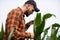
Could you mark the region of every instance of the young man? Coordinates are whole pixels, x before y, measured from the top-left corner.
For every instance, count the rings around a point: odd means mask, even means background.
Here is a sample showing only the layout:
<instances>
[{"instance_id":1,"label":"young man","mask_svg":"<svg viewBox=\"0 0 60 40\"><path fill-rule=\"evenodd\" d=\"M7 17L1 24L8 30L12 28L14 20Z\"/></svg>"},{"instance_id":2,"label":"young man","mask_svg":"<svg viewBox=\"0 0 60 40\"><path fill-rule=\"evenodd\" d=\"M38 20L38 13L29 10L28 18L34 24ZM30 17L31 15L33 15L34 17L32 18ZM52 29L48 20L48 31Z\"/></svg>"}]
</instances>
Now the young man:
<instances>
[{"instance_id":1,"label":"young man","mask_svg":"<svg viewBox=\"0 0 60 40\"><path fill-rule=\"evenodd\" d=\"M14 28L14 32L12 36L12 40L25 40L25 38L34 38L34 34L28 32L24 32L29 28L30 24L31 26L34 22L34 20L30 21L29 23L25 24L24 16L26 15L27 17L35 11L38 12L39 10L36 5L35 1L31 0L29 0L26 2L25 3L22 7L23 8L19 8L19 7L15 9L14 9L10 12L9 13L6 21L5 32L4 39L2 40L8 40L8 37L10 33L12 30L12 28Z\"/></svg>"}]
</instances>

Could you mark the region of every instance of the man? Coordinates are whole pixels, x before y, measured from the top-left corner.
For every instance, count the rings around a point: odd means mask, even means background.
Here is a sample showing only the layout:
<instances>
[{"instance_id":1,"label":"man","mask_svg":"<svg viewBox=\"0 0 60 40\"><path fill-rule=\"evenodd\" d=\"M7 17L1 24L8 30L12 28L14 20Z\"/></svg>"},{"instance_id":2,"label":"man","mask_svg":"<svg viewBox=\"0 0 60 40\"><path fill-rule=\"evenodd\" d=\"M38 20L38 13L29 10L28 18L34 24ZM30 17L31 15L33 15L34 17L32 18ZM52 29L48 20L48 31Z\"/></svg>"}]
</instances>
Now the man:
<instances>
[{"instance_id":1,"label":"man","mask_svg":"<svg viewBox=\"0 0 60 40\"><path fill-rule=\"evenodd\" d=\"M25 3L22 8L19 8L19 7L15 9L14 9L10 12L9 13L6 21L5 32L4 39L2 40L8 40L9 33L13 30L11 29L14 28L14 32L12 36L12 40L25 40L25 38L34 38L34 34L28 32L24 32L29 28L30 24L31 26L34 22L34 20L30 21L29 23L25 24L24 16L26 15L27 17L35 11L38 12L39 10L36 6L36 5L35 1L31 0L29 0L26 2Z\"/></svg>"}]
</instances>

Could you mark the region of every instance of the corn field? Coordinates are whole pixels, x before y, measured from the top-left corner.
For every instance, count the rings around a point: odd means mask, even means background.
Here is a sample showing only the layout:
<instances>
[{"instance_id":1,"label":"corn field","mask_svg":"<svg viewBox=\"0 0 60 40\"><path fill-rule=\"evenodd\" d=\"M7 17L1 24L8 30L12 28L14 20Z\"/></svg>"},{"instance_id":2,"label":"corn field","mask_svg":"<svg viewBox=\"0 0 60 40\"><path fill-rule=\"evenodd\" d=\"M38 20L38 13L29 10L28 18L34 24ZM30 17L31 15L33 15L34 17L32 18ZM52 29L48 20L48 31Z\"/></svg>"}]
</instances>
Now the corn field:
<instances>
[{"instance_id":1,"label":"corn field","mask_svg":"<svg viewBox=\"0 0 60 40\"><path fill-rule=\"evenodd\" d=\"M46 22L49 18L53 16L56 17L54 14L47 13L44 15L42 16L44 17L41 17L41 13L37 13L36 17L35 18L33 30L35 37L33 40L60 40L60 36L57 37L57 34L60 27L60 24L59 23L55 23L49 26L47 27L49 28L44 29L46 24ZM0 40L3 40L4 34L3 24L2 23L0 35ZM13 36L14 29L15 28L13 28L8 38L8 40L11 40L12 34ZM51 27L51 35L49 36L46 37L48 38L45 38L48 32L48 31ZM27 38L27 40L31 39L29 40L31 40L33 39ZM44 33L42 38L41 34Z\"/></svg>"}]
</instances>

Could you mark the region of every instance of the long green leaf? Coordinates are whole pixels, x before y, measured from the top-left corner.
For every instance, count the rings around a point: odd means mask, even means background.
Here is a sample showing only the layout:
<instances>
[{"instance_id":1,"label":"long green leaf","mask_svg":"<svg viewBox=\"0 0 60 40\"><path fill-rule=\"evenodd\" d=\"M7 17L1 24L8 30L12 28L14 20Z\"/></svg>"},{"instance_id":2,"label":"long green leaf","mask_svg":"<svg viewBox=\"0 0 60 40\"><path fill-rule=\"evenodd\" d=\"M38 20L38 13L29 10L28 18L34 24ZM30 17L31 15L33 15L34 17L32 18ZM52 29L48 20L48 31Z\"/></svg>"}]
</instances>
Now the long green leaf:
<instances>
[{"instance_id":1,"label":"long green leaf","mask_svg":"<svg viewBox=\"0 0 60 40\"><path fill-rule=\"evenodd\" d=\"M59 27L58 29L54 31L51 35L51 36L50 40L57 40L57 34Z\"/></svg>"},{"instance_id":2,"label":"long green leaf","mask_svg":"<svg viewBox=\"0 0 60 40\"><path fill-rule=\"evenodd\" d=\"M42 29L41 33L42 32L45 26L46 19L50 18L50 16L51 18L53 14L48 13L44 15L42 19L43 20L41 24L41 31Z\"/></svg>"},{"instance_id":3,"label":"long green leaf","mask_svg":"<svg viewBox=\"0 0 60 40\"><path fill-rule=\"evenodd\" d=\"M45 26L45 19L43 19L39 28L40 28L40 35L42 33Z\"/></svg>"},{"instance_id":4,"label":"long green leaf","mask_svg":"<svg viewBox=\"0 0 60 40\"><path fill-rule=\"evenodd\" d=\"M3 27L1 29L0 36L0 40L3 40L4 34L3 23L1 27Z\"/></svg>"},{"instance_id":5,"label":"long green leaf","mask_svg":"<svg viewBox=\"0 0 60 40\"><path fill-rule=\"evenodd\" d=\"M56 23L51 25L53 26L51 27L60 27L60 24Z\"/></svg>"},{"instance_id":6,"label":"long green leaf","mask_svg":"<svg viewBox=\"0 0 60 40\"><path fill-rule=\"evenodd\" d=\"M43 18L43 19L47 19L51 17L52 16L57 17L53 14L48 13L44 15Z\"/></svg>"},{"instance_id":7,"label":"long green leaf","mask_svg":"<svg viewBox=\"0 0 60 40\"><path fill-rule=\"evenodd\" d=\"M40 38L40 37L39 34L40 36L39 31L40 30L39 28L37 32L37 27L40 25L41 21L41 13L37 13L34 23L34 29L35 39L33 40L37 40L39 36L39 40Z\"/></svg>"},{"instance_id":8,"label":"long green leaf","mask_svg":"<svg viewBox=\"0 0 60 40\"><path fill-rule=\"evenodd\" d=\"M36 32L36 28L40 25L41 21L41 13L37 13L34 23L34 32Z\"/></svg>"},{"instance_id":9,"label":"long green leaf","mask_svg":"<svg viewBox=\"0 0 60 40\"><path fill-rule=\"evenodd\" d=\"M41 13L37 13L34 23L34 29L36 32L36 27L38 27L40 25L41 21Z\"/></svg>"},{"instance_id":10,"label":"long green leaf","mask_svg":"<svg viewBox=\"0 0 60 40\"><path fill-rule=\"evenodd\" d=\"M41 21L41 13L37 13L35 20L35 24L33 25L37 26L40 25Z\"/></svg>"},{"instance_id":11,"label":"long green leaf","mask_svg":"<svg viewBox=\"0 0 60 40\"><path fill-rule=\"evenodd\" d=\"M44 30L44 35L42 39L43 40L44 40L45 36L48 32L48 30L51 28L49 27Z\"/></svg>"},{"instance_id":12,"label":"long green leaf","mask_svg":"<svg viewBox=\"0 0 60 40\"><path fill-rule=\"evenodd\" d=\"M12 30L10 34L9 35L8 40L11 40L14 30L14 28L12 28Z\"/></svg>"},{"instance_id":13,"label":"long green leaf","mask_svg":"<svg viewBox=\"0 0 60 40\"><path fill-rule=\"evenodd\" d=\"M52 30L50 40L57 40L57 34L59 27L58 26L60 25L56 23L52 25ZM57 29L54 27L58 27Z\"/></svg>"},{"instance_id":14,"label":"long green leaf","mask_svg":"<svg viewBox=\"0 0 60 40\"><path fill-rule=\"evenodd\" d=\"M41 28L41 32L42 32L45 26L46 19L50 18L50 16L51 18L53 14L48 13L44 15L42 19Z\"/></svg>"},{"instance_id":15,"label":"long green leaf","mask_svg":"<svg viewBox=\"0 0 60 40\"><path fill-rule=\"evenodd\" d=\"M51 27L49 27L45 29L44 33L46 36L47 33L50 28Z\"/></svg>"}]
</instances>

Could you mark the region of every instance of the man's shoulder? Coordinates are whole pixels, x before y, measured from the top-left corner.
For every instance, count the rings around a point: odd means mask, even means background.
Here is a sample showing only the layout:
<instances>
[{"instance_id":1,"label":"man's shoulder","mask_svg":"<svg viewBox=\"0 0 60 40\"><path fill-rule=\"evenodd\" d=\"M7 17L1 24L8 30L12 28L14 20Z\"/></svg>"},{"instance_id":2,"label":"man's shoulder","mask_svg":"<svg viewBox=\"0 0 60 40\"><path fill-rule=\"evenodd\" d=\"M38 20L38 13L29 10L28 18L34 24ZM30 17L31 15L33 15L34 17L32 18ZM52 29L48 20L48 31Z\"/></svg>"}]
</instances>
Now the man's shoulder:
<instances>
[{"instance_id":1,"label":"man's shoulder","mask_svg":"<svg viewBox=\"0 0 60 40\"><path fill-rule=\"evenodd\" d=\"M17 15L15 14L23 15L23 13L20 7L18 7L13 9L8 13L8 17L10 15Z\"/></svg>"},{"instance_id":2,"label":"man's shoulder","mask_svg":"<svg viewBox=\"0 0 60 40\"><path fill-rule=\"evenodd\" d=\"M19 7L13 9L10 11L15 11L19 10L20 12L21 8Z\"/></svg>"}]
</instances>

